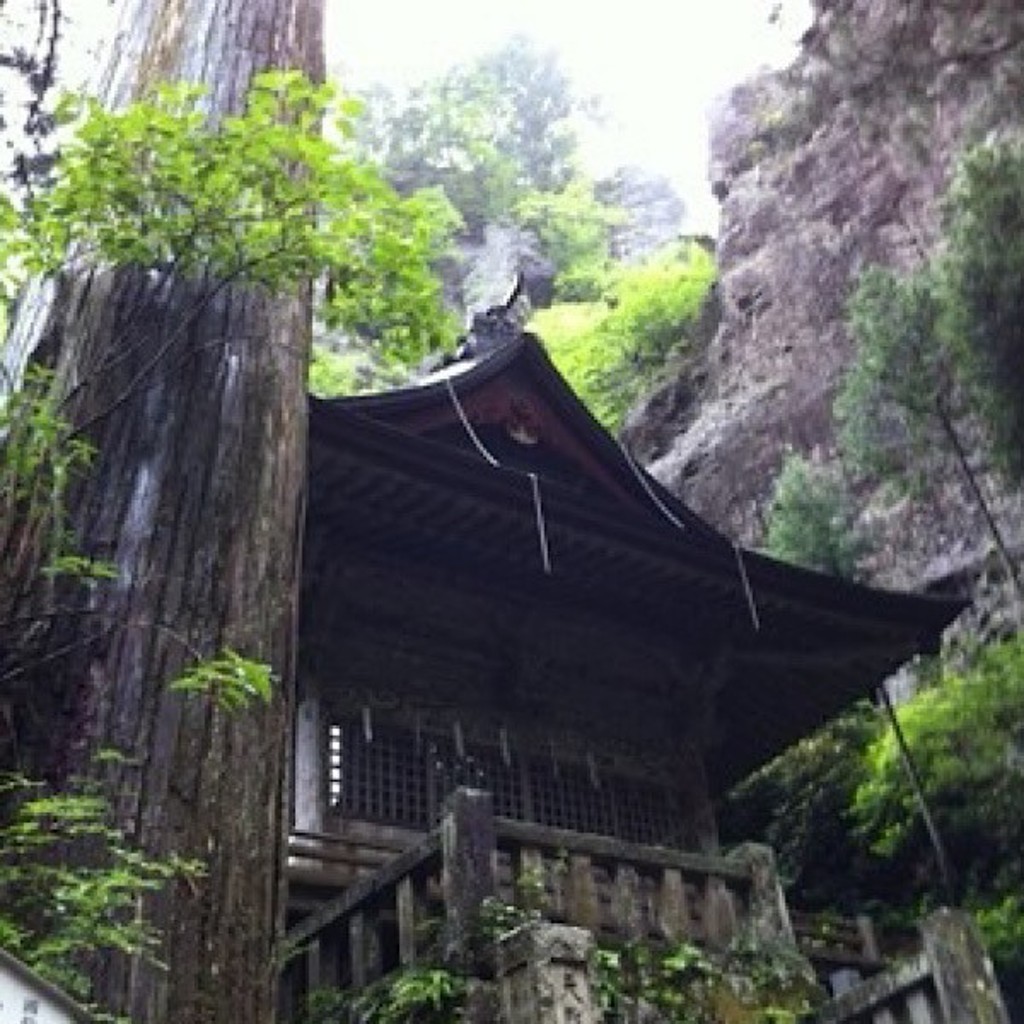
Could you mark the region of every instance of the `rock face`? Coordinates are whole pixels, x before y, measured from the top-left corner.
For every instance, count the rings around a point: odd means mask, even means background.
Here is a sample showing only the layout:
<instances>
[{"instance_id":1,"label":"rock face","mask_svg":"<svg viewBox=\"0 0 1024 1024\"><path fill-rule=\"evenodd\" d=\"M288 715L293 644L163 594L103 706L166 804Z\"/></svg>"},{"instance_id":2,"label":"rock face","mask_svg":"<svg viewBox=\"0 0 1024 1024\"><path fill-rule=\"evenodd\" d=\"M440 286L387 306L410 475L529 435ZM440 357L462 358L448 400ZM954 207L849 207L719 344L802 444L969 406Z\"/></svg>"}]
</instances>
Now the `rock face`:
<instances>
[{"instance_id":1,"label":"rock face","mask_svg":"<svg viewBox=\"0 0 1024 1024\"><path fill-rule=\"evenodd\" d=\"M804 37L803 54L792 68L748 81L721 101L711 127L712 184L722 206L717 252L722 320L707 353L706 384L696 405L678 406L657 395L631 418L634 424L667 415L633 434L638 454L663 481L714 523L748 543L760 540L771 485L787 449L828 456L834 451L833 397L853 351L843 310L861 269L874 262L906 269L922 262L939 240L941 197L962 148L996 134L1016 133L1021 127L1020 95L1024 80L1024 6L1017 0L970 0L937 5L927 0L816 0L814 24ZM876 580L911 585L954 567L930 563L974 559L986 546L984 531L957 477L951 473L938 502L883 504L868 484L862 496L883 555L872 568Z\"/></svg>"}]
</instances>

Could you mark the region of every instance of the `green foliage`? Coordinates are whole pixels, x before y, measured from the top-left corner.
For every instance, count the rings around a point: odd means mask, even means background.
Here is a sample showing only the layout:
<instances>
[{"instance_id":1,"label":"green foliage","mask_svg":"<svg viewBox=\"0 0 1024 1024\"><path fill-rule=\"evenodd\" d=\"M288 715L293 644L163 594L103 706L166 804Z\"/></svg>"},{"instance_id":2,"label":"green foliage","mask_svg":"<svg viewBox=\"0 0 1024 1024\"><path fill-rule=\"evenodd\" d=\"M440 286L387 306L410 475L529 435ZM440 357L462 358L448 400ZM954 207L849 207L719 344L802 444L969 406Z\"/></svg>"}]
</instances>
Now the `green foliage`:
<instances>
[{"instance_id":1,"label":"green foliage","mask_svg":"<svg viewBox=\"0 0 1024 1024\"><path fill-rule=\"evenodd\" d=\"M574 95L570 80L559 64L557 52L551 49L541 51L527 36L519 35L508 39L501 48L481 58L478 65L480 74L493 82L502 102L500 146L515 156L520 181L530 187L544 191L558 191L566 185L575 171L578 142L569 119L583 107Z\"/></svg>"},{"instance_id":2,"label":"green foliage","mask_svg":"<svg viewBox=\"0 0 1024 1024\"><path fill-rule=\"evenodd\" d=\"M835 910L847 915L869 911L884 923L907 926L942 900L935 855L891 730L870 706L864 703L788 751L731 792L719 816L723 842L757 839L775 847L791 897L802 909ZM918 666L920 692L897 712L924 786L925 796L954 867L960 901L974 913L1005 986L1024 992L1024 809L1019 798L1024 777L1024 636L978 649L964 668L945 664Z\"/></svg>"},{"instance_id":3,"label":"green foliage","mask_svg":"<svg viewBox=\"0 0 1024 1024\"><path fill-rule=\"evenodd\" d=\"M977 893L970 901L971 908L988 950L1003 976L1003 984L1013 983L1018 990L1024 989L1024 900L1019 893L987 896Z\"/></svg>"},{"instance_id":4,"label":"green foliage","mask_svg":"<svg viewBox=\"0 0 1024 1024\"><path fill-rule=\"evenodd\" d=\"M856 577L858 559L864 554L864 541L856 530L853 504L836 470L813 463L794 453L789 453L776 480L768 517L765 548L772 556L808 568L849 578Z\"/></svg>"},{"instance_id":5,"label":"green foliage","mask_svg":"<svg viewBox=\"0 0 1024 1024\"><path fill-rule=\"evenodd\" d=\"M361 136L366 152L381 164L390 181L403 195L427 186L441 187L471 233L478 233L486 222L506 215L526 190L558 191L566 185L572 173L577 140L568 120L576 105L568 82L553 53L538 51L528 40L517 36L495 52L423 83L401 98L380 87L368 93L369 115Z\"/></svg>"},{"instance_id":6,"label":"green foliage","mask_svg":"<svg viewBox=\"0 0 1024 1024\"><path fill-rule=\"evenodd\" d=\"M408 370L402 363L383 358L377 346L363 344L355 339L349 339L339 351L325 344L314 341L307 382L309 391L319 397L328 398L399 386L408 382Z\"/></svg>"},{"instance_id":7,"label":"green foliage","mask_svg":"<svg viewBox=\"0 0 1024 1024\"><path fill-rule=\"evenodd\" d=\"M86 441L72 436L67 424L60 415L52 386L52 374L38 367L30 367L21 388L0 399L0 541L4 541L6 554L0 566L0 594L13 595L25 565L41 561L45 575L77 577L85 581L109 578L113 570L107 565L81 556L71 550L66 521L65 496L74 477L88 465L94 452ZM0 609L5 604L0 596Z\"/></svg>"},{"instance_id":8,"label":"green foliage","mask_svg":"<svg viewBox=\"0 0 1024 1024\"><path fill-rule=\"evenodd\" d=\"M944 668L934 683L898 710L899 719L921 776L926 798L956 873L960 897L975 913L1000 969L1014 971L1018 984L1024 981L1024 958L1019 940L1024 933L1024 914L1019 894L1024 890L1024 808L1019 797L1024 779L1024 636L984 647L966 669ZM901 880L893 899L912 906L929 906L934 900L933 888L937 875L933 852L900 762L895 740L888 730L873 741L866 752L867 771L857 789L852 811L864 841L885 858L893 877Z\"/></svg>"},{"instance_id":9,"label":"green foliage","mask_svg":"<svg viewBox=\"0 0 1024 1024\"><path fill-rule=\"evenodd\" d=\"M646 1006L667 1024L741 1024L770 1021L793 1024L808 1012L820 997L811 968L791 946L768 944L742 938L735 941L722 953L712 953L686 942L666 949L653 947L645 943L631 943L619 949L598 949L595 964L598 1004L606 1024L636 1019L636 1007Z\"/></svg>"},{"instance_id":10,"label":"green foliage","mask_svg":"<svg viewBox=\"0 0 1024 1024\"><path fill-rule=\"evenodd\" d=\"M159 87L146 99L118 112L107 112L95 101L66 100L60 115L76 124L74 139L63 149L52 188L33 197L21 212L6 204L0 211L7 230L0 234L0 282L15 289L27 274L52 274L65 266L70 252L73 265L140 266L161 275L207 276L216 282L247 281L283 293L312 277L327 275L332 282L323 315L331 326L343 326L410 357L444 341L451 326L441 308L439 283L428 268L443 249L454 222L450 208L436 193L399 198L372 167L355 158L352 140L358 104L337 98L329 87L313 85L298 72L273 72L255 78L244 113L208 124L200 88L179 85ZM338 145L323 138L320 125L334 112Z\"/></svg>"},{"instance_id":11,"label":"green foliage","mask_svg":"<svg viewBox=\"0 0 1024 1024\"><path fill-rule=\"evenodd\" d=\"M986 417L1002 467L1017 481L1024 479L1024 289L1021 284L1024 279L1024 143L1014 142L975 148L962 161L947 199L946 220L947 253L944 264L947 292L945 301L953 335L962 351L966 379L972 383L976 408Z\"/></svg>"},{"instance_id":12,"label":"green foliage","mask_svg":"<svg viewBox=\"0 0 1024 1024\"><path fill-rule=\"evenodd\" d=\"M909 461L929 457L937 441L953 442L950 424L966 409L985 418L993 451L1004 470L1016 481L1024 479L1024 289L1024 144L1019 142L981 146L969 152L960 164L945 204L945 251L914 274L903 277L876 267L863 274L849 307L850 325L858 345L857 357L835 405L845 449L859 468L887 473L904 471Z\"/></svg>"},{"instance_id":13,"label":"green foliage","mask_svg":"<svg viewBox=\"0 0 1024 1024\"><path fill-rule=\"evenodd\" d=\"M71 474L90 462L93 452L87 442L70 437L66 422L61 418L51 392L52 374L39 367L31 367L21 389L10 394L0 405L0 485L0 493L11 505L27 501L34 506L42 505L61 506Z\"/></svg>"},{"instance_id":14,"label":"green foliage","mask_svg":"<svg viewBox=\"0 0 1024 1024\"><path fill-rule=\"evenodd\" d=\"M937 448L945 445L939 414L952 414L954 371L952 353L939 331L942 309L941 293L935 273L927 269L903 278L882 267L871 267L862 274L848 308L849 324L857 345L856 354L836 399L835 410L844 457L858 470L897 476L912 464L924 465Z\"/></svg>"},{"instance_id":15,"label":"green foliage","mask_svg":"<svg viewBox=\"0 0 1024 1024\"><path fill-rule=\"evenodd\" d=\"M530 325L544 340L553 361L602 424L615 430L629 406L655 381L670 357L693 355L691 335L715 275L713 259L702 247L693 244L681 249L673 246L640 264L621 268L612 277L605 304L558 305L536 313Z\"/></svg>"},{"instance_id":16,"label":"green foliage","mask_svg":"<svg viewBox=\"0 0 1024 1024\"><path fill-rule=\"evenodd\" d=\"M272 674L268 665L246 658L229 648L225 648L216 656L199 661L169 684L169 690L186 694L207 696L218 706L227 711L236 711L246 709L257 703L268 704L272 697Z\"/></svg>"},{"instance_id":17,"label":"green foliage","mask_svg":"<svg viewBox=\"0 0 1024 1024\"><path fill-rule=\"evenodd\" d=\"M753 839L769 844L776 852L780 873L803 909L835 908L846 914L859 913L872 894L873 882L887 871L883 860L871 853L855 834L851 810L858 787L866 778L865 749L882 731L882 721L871 705L864 701L779 756L731 791L720 809L719 821L723 842L730 843Z\"/></svg>"},{"instance_id":18,"label":"green foliage","mask_svg":"<svg viewBox=\"0 0 1024 1024\"><path fill-rule=\"evenodd\" d=\"M117 575L115 567L107 562L87 558L77 554L64 554L53 558L43 570L44 575L55 576L73 576L83 580L90 580L94 581L115 579Z\"/></svg>"},{"instance_id":19,"label":"green foliage","mask_svg":"<svg viewBox=\"0 0 1024 1024\"><path fill-rule=\"evenodd\" d=\"M308 993L298 1019L298 1024L348 1024L350 1018L351 997L349 993L337 988L318 988Z\"/></svg>"},{"instance_id":20,"label":"green foliage","mask_svg":"<svg viewBox=\"0 0 1024 1024\"><path fill-rule=\"evenodd\" d=\"M191 879L201 872L200 864L173 856L156 860L132 849L110 824L107 802L88 789L62 793L51 792L42 784L17 775L0 776L0 796L15 808L0 830L0 945L29 965L42 976L82 1000L90 998L90 985L85 968L89 955L101 950L116 950L156 962L160 935L148 925L141 906L145 896L174 879Z\"/></svg>"},{"instance_id":21,"label":"green foliage","mask_svg":"<svg viewBox=\"0 0 1024 1024\"><path fill-rule=\"evenodd\" d=\"M593 182L577 176L558 192L530 191L519 200L513 212L516 220L539 238L546 256L553 261L557 269L555 285L557 299L566 302L591 302L601 298L608 283L611 269L610 248L612 229L623 220L623 212L606 205L595 197Z\"/></svg>"},{"instance_id":22,"label":"green foliage","mask_svg":"<svg viewBox=\"0 0 1024 1024\"><path fill-rule=\"evenodd\" d=\"M466 995L466 982L464 978L442 968L432 967L415 967L406 970L371 987L355 1001L356 1012L379 1024L449 1024L457 1018Z\"/></svg>"},{"instance_id":23,"label":"green foliage","mask_svg":"<svg viewBox=\"0 0 1024 1024\"><path fill-rule=\"evenodd\" d=\"M370 1024L452 1024L461 1018L461 1009L465 1000L467 984L464 977L439 967L416 966L404 969L386 977L356 996L333 989L316 990L309 995L301 1019L301 1024L345 1024L353 1019L366 1021Z\"/></svg>"},{"instance_id":24,"label":"green foliage","mask_svg":"<svg viewBox=\"0 0 1024 1024\"><path fill-rule=\"evenodd\" d=\"M1024 637L983 648L972 665L962 672L946 667L936 682L898 709L899 720L922 777L929 805L948 847L965 893L993 886L999 889L1024 886L1024 864L1019 856L1024 847L1024 810L1019 799L1024 770ZM853 809L863 833L875 849L896 861L926 861L930 856L912 791L901 766L896 741L888 730L874 741L867 751L868 775L857 791Z\"/></svg>"},{"instance_id":25,"label":"green foliage","mask_svg":"<svg viewBox=\"0 0 1024 1024\"><path fill-rule=\"evenodd\" d=\"M308 376L308 388L311 393L319 397L332 397L353 394L357 389L356 354L352 352L340 353L314 342Z\"/></svg>"}]
</instances>

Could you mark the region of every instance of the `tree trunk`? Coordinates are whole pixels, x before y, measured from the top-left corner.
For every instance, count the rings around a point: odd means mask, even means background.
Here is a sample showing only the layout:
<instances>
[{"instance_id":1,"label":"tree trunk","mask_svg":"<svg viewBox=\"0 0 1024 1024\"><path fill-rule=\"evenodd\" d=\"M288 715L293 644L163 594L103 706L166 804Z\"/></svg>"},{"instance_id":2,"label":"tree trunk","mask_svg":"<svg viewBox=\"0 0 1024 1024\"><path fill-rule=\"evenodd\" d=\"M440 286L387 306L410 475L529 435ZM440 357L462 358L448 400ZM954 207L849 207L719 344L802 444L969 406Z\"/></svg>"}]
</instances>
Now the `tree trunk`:
<instances>
[{"instance_id":1,"label":"tree trunk","mask_svg":"<svg viewBox=\"0 0 1024 1024\"><path fill-rule=\"evenodd\" d=\"M981 485L969 462L967 452L956 428L951 414L940 398L936 402L936 412L939 423L952 449L958 465L966 481L977 506L983 517L1008 580L1014 591L1017 607L1017 615L1020 619L1024 594L1016 565L992 511L981 489Z\"/></svg>"},{"instance_id":2,"label":"tree trunk","mask_svg":"<svg viewBox=\"0 0 1024 1024\"><path fill-rule=\"evenodd\" d=\"M100 778L128 840L159 856L171 852L203 861L206 874L146 899L141 911L163 931L166 972L116 956L104 957L95 970L96 997L106 1006L142 1024L151 1022L265 1024L273 1017L290 729L299 544L305 469L305 382L310 326L309 290L277 300L252 287L180 280L160 283L140 271L123 270L59 284L22 304L19 333L56 368L68 415L97 447L95 461L71 500L70 517L80 552L113 562L118 578L96 586L70 617L49 619L21 710L34 701L48 713L33 726L29 713L17 719L24 738L36 733L34 767L45 760L62 775L85 771ZM128 0L102 93L111 105L124 105L159 80L188 80L209 86L213 114L237 108L253 73L268 67L298 67L315 78L321 74L321 0ZM206 697L181 697L165 685L185 666L226 646L271 665L277 681L270 706L227 714ZM94 754L114 747L123 757L96 768Z\"/></svg>"}]
</instances>

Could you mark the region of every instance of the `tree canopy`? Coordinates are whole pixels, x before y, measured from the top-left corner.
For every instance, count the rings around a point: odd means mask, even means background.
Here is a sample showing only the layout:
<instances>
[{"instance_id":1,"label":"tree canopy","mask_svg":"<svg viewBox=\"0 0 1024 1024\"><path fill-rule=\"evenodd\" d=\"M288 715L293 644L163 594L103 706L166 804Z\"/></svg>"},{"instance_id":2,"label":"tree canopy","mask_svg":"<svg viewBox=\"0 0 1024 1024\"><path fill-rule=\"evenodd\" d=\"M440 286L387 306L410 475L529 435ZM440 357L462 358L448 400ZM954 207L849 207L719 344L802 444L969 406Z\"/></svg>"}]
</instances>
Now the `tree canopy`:
<instances>
[{"instance_id":1,"label":"tree canopy","mask_svg":"<svg viewBox=\"0 0 1024 1024\"><path fill-rule=\"evenodd\" d=\"M965 378L990 429L994 450L1003 469L1017 482L1024 480L1024 289L1020 286L1024 276L1024 143L1010 142L974 148L961 163L946 202L946 229L947 251L942 265L945 277L945 309L951 341L960 347Z\"/></svg>"},{"instance_id":2,"label":"tree canopy","mask_svg":"<svg viewBox=\"0 0 1024 1024\"><path fill-rule=\"evenodd\" d=\"M379 85L365 92L369 115L359 135L367 153L381 164L389 180L403 195L424 187L440 187L461 215L469 232L478 233L486 222L507 214L528 190L555 192L565 187L575 171L577 140L570 119L579 106L553 52L541 50L525 37L515 37L500 49L419 84L403 96Z\"/></svg>"},{"instance_id":3,"label":"tree canopy","mask_svg":"<svg viewBox=\"0 0 1024 1024\"><path fill-rule=\"evenodd\" d=\"M531 324L545 341L553 360L599 421L611 430L619 426L629 406L665 372L667 364L676 366L696 356L694 335L705 298L715 278L714 261L705 249L693 242L678 246L668 246L639 264L619 266L609 273L604 299L591 303L560 303L547 310L538 311Z\"/></svg>"},{"instance_id":4,"label":"tree canopy","mask_svg":"<svg viewBox=\"0 0 1024 1024\"><path fill-rule=\"evenodd\" d=\"M223 282L242 279L278 291L312 275L331 279L321 316L410 359L446 341L451 326L441 307L440 285L429 265L443 250L454 219L442 197L426 191L400 198L370 165L355 157L351 144L360 104L337 96L330 87L313 85L296 72L273 72L256 78L244 112L209 126L203 108L204 90L194 86L160 86L146 99L118 112L107 111L97 102L67 98L57 113L77 128L58 159L52 187L36 192L22 208L0 196L0 285L11 299L28 274L53 274L65 268L69 252L76 270L86 265L136 266L164 276L209 274ZM339 143L328 141L319 130L324 117L332 117Z\"/></svg>"},{"instance_id":5,"label":"tree canopy","mask_svg":"<svg viewBox=\"0 0 1024 1024\"><path fill-rule=\"evenodd\" d=\"M761 836L775 847L793 904L806 909L873 912L885 923L907 925L943 901L935 854L893 734L873 708L863 703L789 750L731 793L720 818L725 841ZM955 870L958 899L974 912L1005 984L1019 993L1024 987L1024 856L1024 814L1019 797L1024 765L1024 639L1017 637L918 668L919 692L896 711L924 787L924 795Z\"/></svg>"},{"instance_id":6,"label":"tree canopy","mask_svg":"<svg viewBox=\"0 0 1024 1024\"><path fill-rule=\"evenodd\" d=\"M856 577L858 560L864 552L864 541L856 529L853 503L837 470L810 461L792 452L787 456L776 480L768 517L765 544L766 551L775 557L808 568L850 578Z\"/></svg>"}]
</instances>

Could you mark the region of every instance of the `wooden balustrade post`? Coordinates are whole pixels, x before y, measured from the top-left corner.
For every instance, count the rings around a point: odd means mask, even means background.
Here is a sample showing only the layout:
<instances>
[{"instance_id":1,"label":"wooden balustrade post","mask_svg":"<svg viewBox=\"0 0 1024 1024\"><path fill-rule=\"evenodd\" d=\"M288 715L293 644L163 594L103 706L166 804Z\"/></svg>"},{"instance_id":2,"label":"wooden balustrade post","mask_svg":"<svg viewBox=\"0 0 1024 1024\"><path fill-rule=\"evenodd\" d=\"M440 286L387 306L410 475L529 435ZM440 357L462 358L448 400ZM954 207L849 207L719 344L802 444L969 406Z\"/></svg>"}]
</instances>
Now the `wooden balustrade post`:
<instances>
[{"instance_id":1,"label":"wooden balustrade post","mask_svg":"<svg viewBox=\"0 0 1024 1024\"><path fill-rule=\"evenodd\" d=\"M383 970L379 923L376 913L372 910L368 912L357 911L349 918L349 946L351 987L358 992L381 976Z\"/></svg>"},{"instance_id":2,"label":"wooden balustrade post","mask_svg":"<svg viewBox=\"0 0 1024 1024\"><path fill-rule=\"evenodd\" d=\"M351 987L354 991L358 992L365 988L368 980L366 959L365 924L364 915L360 912L356 912L349 918L349 937L350 977Z\"/></svg>"},{"instance_id":3,"label":"wooden balustrade post","mask_svg":"<svg viewBox=\"0 0 1024 1024\"><path fill-rule=\"evenodd\" d=\"M397 883L396 892L396 911L398 932L399 962L404 967L415 965L417 956L416 939L417 910L414 884L411 876L406 876Z\"/></svg>"},{"instance_id":4,"label":"wooden balustrade post","mask_svg":"<svg viewBox=\"0 0 1024 1024\"><path fill-rule=\"evenodd\" d=\"M880 952L873 920L869 915L861 914L855 918L857 927L861 940L861 951L865 958L876 961L880 959Z\"/></svg>"},{"instance_id":5,"label":"wooden balustrade post","mask_svg":"<svg viewBox=\"0 0 1024 1024\"><path fill-rule=\"evenodd\" d=\"M795 945L795 937L784 894L778 875L774 852L769 846L753 843L745 843L734 849L729 855L728 860L744 865L750 873L751 883L749 905L749 927L753 934L762 940L787 942Z\"/></svg>"},{"instance_id":6,"label":"wooden balustrade post","mask_svg":"<svg viewBox=\"0 0 1024 1024\"><path fill-rule=\"evenodd\" d=\"M442 886L445 905L445 922L443 945L446 960L456 966L470 968L476 956L476 933L479 909L484 900L496 894L496 837L491 793L460 787L449 797L441 824L441 841L443 865Z\"/></svg>"},{"instance_id":7,"label":"wooden balustrade post","mask_svg":"<svg viewBox=\"0 0 1024 1024\"><path fill-rule=\"evenodd\" d=\"M629 941L643 938L643 915L640 900L640 880L637 870L629 865L620 864L616 870L613 900L614 925L617 932Z\"/></svg>"},{"instance_id":8,"label":"wooden balustrade post","mask_svg":"<svg viewBox=\"0 0 1024 1024\"><path fill-rule=\"evenodd\" d=\"M689 937L690 931L685 886L681 873L678 869L666 868L662 873L658 903L658 927L663 937L671 941L678 941Z\"/></svg>"},{"instance_id":9,"label":"wooden balustrade post","mask_svg":"<svg viewBox=\"0 0 1024 1024\"><path fill-rule=\"evenodd\" d=\"M573 854L569 858L566 891L567 917L570 924L596 931L601 925L601 908L594 876L593 865L589 856Z\"/></svg>"},{"instance_id":10,"label":"wooden balustrade post","mask_svg":"<svg viewBox=\"0 0 1024 1024\"><path fill-rule=\"evenodd\" d=\"M989 958L970 917L961 911L942 909L930 915L919 925L924 948L938 996L945 1024L1009 1024L1010 1020Z\"/></svg>"},{"instance_id":11,"label":"wooden balustrade post","mask_svg":"<svg viewBox=\"0 0 1024 1024\"><path fill-rule=\"evenodd\" d=\"M321 957L322 951L320 937L318 936L309 941L304 957L306 976L306 983L307 991L312 992L322 987L322 970Z\"/></svg>"},{"instance_id":12,"label":"wooden balustrade post","mask_svg":"<svg viewBox=\"0 0 1024 1024\"><path fill-rule=\"evenodd\" d=\"M722 878L712 875L707 877L703 889L702 938L711 947L720 949L726 947L735 935L739 926L736 901Z\"/></svg>"}]
</instances>

